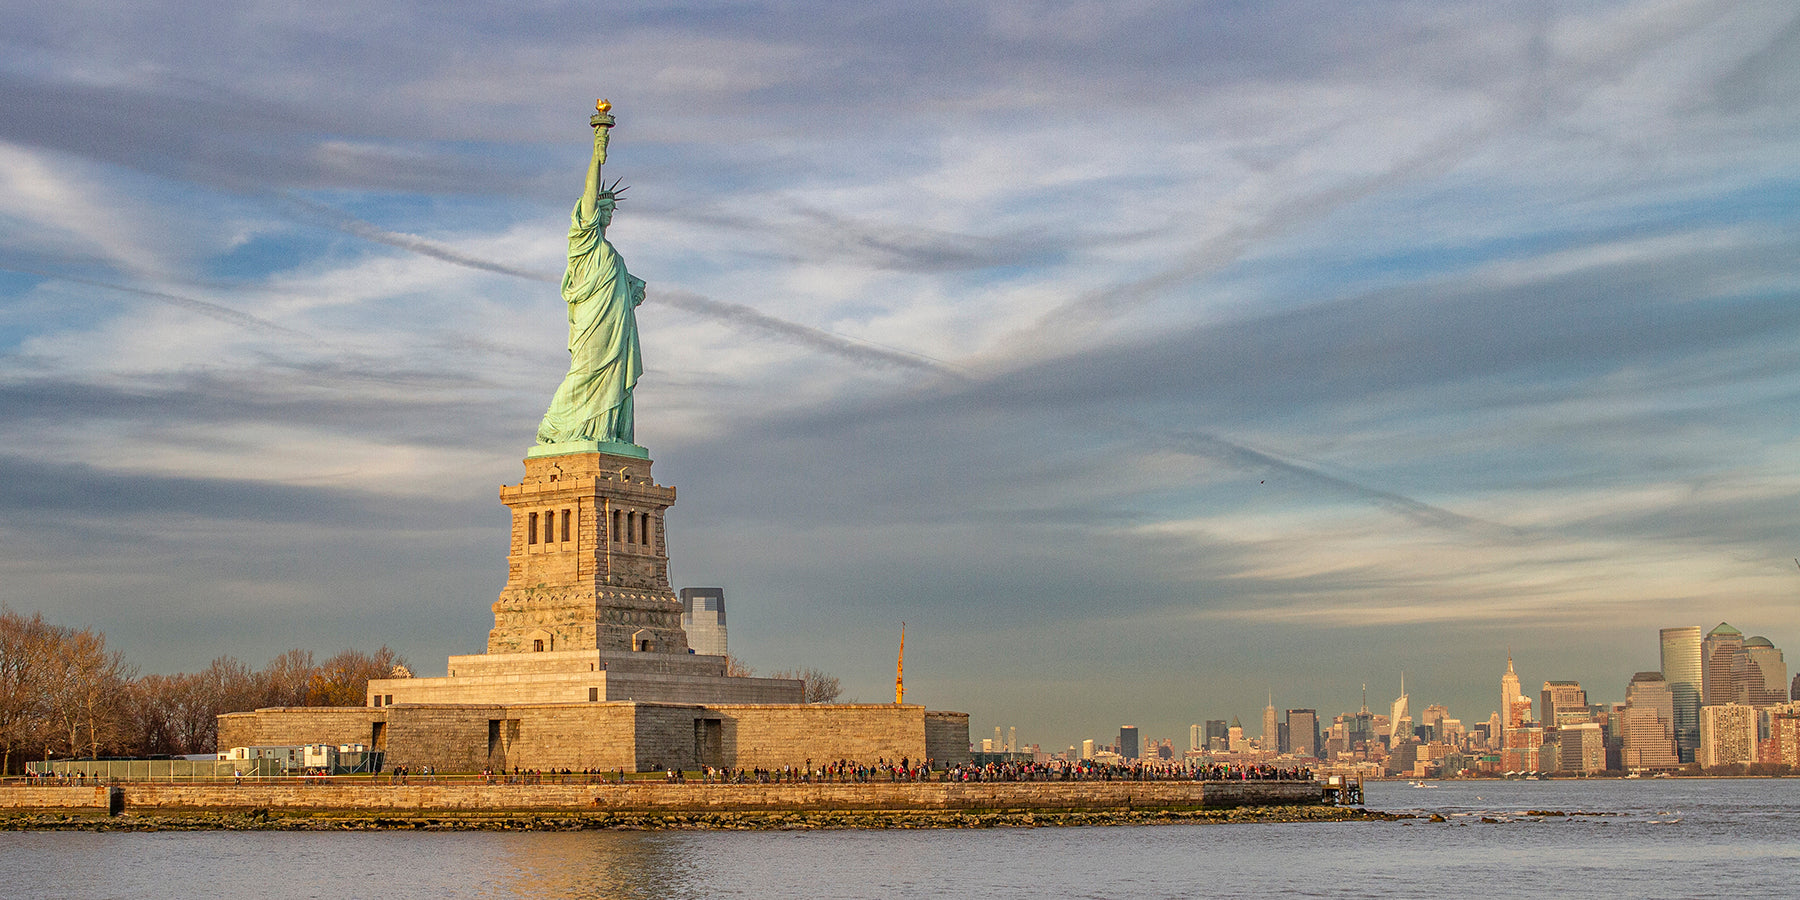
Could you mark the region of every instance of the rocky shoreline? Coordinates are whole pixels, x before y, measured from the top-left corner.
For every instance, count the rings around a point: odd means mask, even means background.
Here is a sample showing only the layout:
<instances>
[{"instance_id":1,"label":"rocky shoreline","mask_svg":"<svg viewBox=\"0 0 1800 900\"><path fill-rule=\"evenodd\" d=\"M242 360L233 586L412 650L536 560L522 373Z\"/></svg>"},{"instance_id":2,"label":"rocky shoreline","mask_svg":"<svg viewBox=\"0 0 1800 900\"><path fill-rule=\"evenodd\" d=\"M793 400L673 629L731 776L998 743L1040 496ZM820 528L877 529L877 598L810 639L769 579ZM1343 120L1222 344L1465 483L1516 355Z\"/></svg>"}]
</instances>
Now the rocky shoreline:
<instances>
[{"instance_id":1,"label":"rocky shoreline","mask_svg":"<svg viewBox=\"0 0 1800 900\"><path fill-rule=\"evenodd\" d=\"M1376 821L1416 818L1410 814L1395 814L1353 807L1287 806L1220 809L1114 809L1075 811L1019 810L944 810L922 811L813 810L778 812L435 813L411 815L338 813L310 814L259 809L240 813L209 812L105 815L54 813L16 813L0 816L0 831L345 831L412 830L425 831L752 830L1008 828L1177 824L1224 824Z\"/></svg>"}]
</instances>

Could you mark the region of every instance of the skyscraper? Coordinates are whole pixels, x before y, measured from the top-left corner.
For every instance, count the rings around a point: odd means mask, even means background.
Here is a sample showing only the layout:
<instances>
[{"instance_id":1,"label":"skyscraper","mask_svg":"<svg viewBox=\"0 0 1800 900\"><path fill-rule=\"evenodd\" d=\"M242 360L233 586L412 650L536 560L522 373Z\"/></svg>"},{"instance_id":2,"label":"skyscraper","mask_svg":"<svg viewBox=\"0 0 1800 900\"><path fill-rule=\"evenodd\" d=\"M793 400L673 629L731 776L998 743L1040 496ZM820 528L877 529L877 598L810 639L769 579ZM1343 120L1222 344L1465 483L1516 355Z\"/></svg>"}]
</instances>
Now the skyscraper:
<instances>
[{"instance_id":1,"label":"skyscraper","mask_svg":"<svg viewBox=\"0 0 1800 900\"><path fill-rule=\"evenodd\" d=\"M1205 731L1200 724L1190 724L1190 752L1204 751L1206 748L1206 740Z\"/></svg>"},{"instance_id":2,"label":"skyscraper","mask_svg":"<svg viewBox=\"0 0 1800 900\"><path fill-rule=\"evenodd\" d=\"M1702 705L1724 705L1743 701L1744 695L1742 680L1746 661L1743 657L1744 635L1727 623L1722 622L1706 635L1701 645L1701 687Z\"/></svg>"},{"instance_id":3,"label":"skyscraper","mask_svg":"<svg viewBox=\"0 0 1800 900\"><path fill-rule=\"evenodd\" d=\"M1699 725L1702 679L1702 633L1699 625L1660 629L1661 655L1661 672L1673 696L1675 737L1680 761L1684 763L1695 761L1695 754L1700 742Z\"/></svg>"},{"instance_id":4,"label":"skyscraper","mask_svg":"<svg viewBox=\"0 0 1800 900\"><path fill-rule=\"evenodd\" d=\"M1532 701L1523 695L1510 651L1507 658L1507 670L1501 679L1501 730L1498 741L1502 759L1502 770L1508 772L1538 772L1544 729L1534 724L1531 718Z\"/></svg>"},{"instance_id":5,"label":"skyscraper","mask_svg":"<svg viewBox=\"0 0 1800 900\"><path fill-rule=\"evenodd\" d=\"M1504 735L1505 744L1501 751L1502 772L1537 772L1543 770L1542 752L1544 747L1544 731L1542 727L1529 721L1507 730Z\"/></svg>"},{"instance_id":6,"label":"skyscraper","mask_svg":"<svg viewBox=\"0 0 1800 900\"><path fill-rule=\"evenodd\" d=\"M1674 702L1671 690L1660 672L1648 671L1635 674L1628 685L1626 706L1621 731L1623 744L1622 763L1627 770L1672 767L1679 763L1674 741Z\"/></svg>"},{"instance_id":7,"label":"skyscraper","mask_svg":"<svg viewBox=\"0 0 1800 900\"><path fill-rule=\"evenodd\" d=\"M1545 681L1542 686L1540 712L1542 723L1546 729L1559 728L1592 721L1592 716L1588 707L1586 693L1576 681Z\"/></svg>"},{"instance_id":8,"label":"skyscraper","mask_svg":"<svg viewBox=\"0 0 1800 900\"><path fill-rule=\"evenodd\" d=\"M1366 697L1367 692L1365 683L1362 687L1362 703L1359 711L1347 724L1347 740L1350 750L1360 746L1366 750L1375 743L1374 717L1367 706Z\"/></svg>"},{"instance_id":9,"label":"skyscraper","mask_svg":"<svg viewBox=\"0 0 1800 900\"><path fill-rule=\"evenodd\" d=\"M1296 756L1305 757L1321 757L1319 718L1316 709L1288 709L1286 713L1286 723L1288 728L1290 752Z\"/></svg>"},{"instance_id":10,"label":"skyscraper","mask_svg":"<svg viewBox=\"0 0 1800 900\"><path fill-rule=\"evenodd\" d=\"M1701 745L1698 760L1707 767L1756 762L1757 736L1758 731L1756 709L1744 704L1732 703L1728 704L1703 706L1701 710Z\"/></svg>"},{"instance_id":11,"label":"skyscraper","mask_svg":"<svg viewBox=\"0 0 1800 900\"><path fill-rule=\"evenodd\" d=\"M1747 667L1757 677L1747 678L1745 702L1758 707L1772 706L1784 702L1787 692L1787 678L1785 661L1781 652L1766 637L1756 636L1745 640L1744 645Z\"/></svg>"},{"instance_id":12,"label":"skyscraper","mask_svg":"<svg viewBox=\"0 0 1800 900\"><path fill-rule=\"evenodd\" d=\"M1140 757L1138 734L1137 726L1125 725L1120 727L1118 740L1119 744L1118 754L1125 760L1132 760Z\"/></svg>"},{"instance_id":13,"label":"skyscraper","mask_svg":"<svg viewBox=\"0 0 1800 900\"><path fill-rule=\"evenodd\" d=\"M1431 739L1435 741L1445 740L1446 734L1445 722L1449 719L1448 708L1442 704L1431 704L1426 707L1421 716L1421 725L1430 729Z\"/></svg>"},{"instance_id":14,"label":"skyscraper","mask_svg":"<svg viewBox=\"0 0 1800 900\"><path fill-rule=\"evenodd\" d=\"M1600 725L1592 722L1567 725L1561 729L1557 744L1559 757L1554 770L1588 774L1604 770L1606 760L1604 736Z\"/></svg>"},{"instance_id":15,"label":"skyscraper","mask_svg":"<svg viewBox=\"0 0 1800 900\"><path fill-rule=\"evenodd\" d=\"M1770 717L1770 741L1772 753L1768 758L1760 761L1784 764L1790 766L1800 766L1800 711L1794 711L1794 704L1790 704L1782 708L1789 711L1775 710Z\"/></svg>"},{"instance_id":16,"label":"skyscraper","mask_svg":"<svg viewBox=\"0 0 1800 900\"><path fill-rule=\"evenodd\" d=\"M1405 690L1404 679L1404 672L1401 672L1401 691L1399 697L1394 701L1390 718L1390 747L1397 747L1407 742L1411 737L1412 720L1409 711L1409 697Z\"/></svg>"},{"instance_id":17,"label":"skyscraper","mask_svg":"<svg viewBox=\"0 0 1800 900\"><path fill-rule=\"evenodd\" d=\"M1262 733L1260 740L1261 748L1264 752L1271 753L1279 752L1278 718L1276 710L1272 702L1272 692L1268 704L1263 712Z\"/></svg>"},{"instance_id":18,"label":"skyscraper","mask_svg":"<svg viewBox=\"0 0 1800 900\"><path fill-rule=\"evenodd\" d=\"M1205 748L1210 751L1223 751L1229 749L1229 723L1224 720L1207 720L1203 725L1205 744Z\"/></svg>"},{"instance_id":19,"label":"skyscraper","mask_svg":"<svg viewBox=\"0 0 1800 900\"><path fill-rule=\"evenodd\" d=\"M1521 727L1530 720L1531 706L1530 700L1522 694L1520 680L1515 672L1513 659L1509 651L1507 658L1507 669L1501 680L1501 707L1499 712L1502 726L1501 737L1501 746L1505 746L1504 738L1505 732Z\"/></svg>"},{"instance_id":20,"label":"skyscraper","mask_svg":"<svg viewBox=\"0 0 1800 900\"><path fill-rule=\"evenodd\" d=\"M701 588L684 588L679 592L682 605L681 626L687 635L689 647L698 655L724 656L728 654L725 606L722 588Z\"/></svg>"}]
</instances>

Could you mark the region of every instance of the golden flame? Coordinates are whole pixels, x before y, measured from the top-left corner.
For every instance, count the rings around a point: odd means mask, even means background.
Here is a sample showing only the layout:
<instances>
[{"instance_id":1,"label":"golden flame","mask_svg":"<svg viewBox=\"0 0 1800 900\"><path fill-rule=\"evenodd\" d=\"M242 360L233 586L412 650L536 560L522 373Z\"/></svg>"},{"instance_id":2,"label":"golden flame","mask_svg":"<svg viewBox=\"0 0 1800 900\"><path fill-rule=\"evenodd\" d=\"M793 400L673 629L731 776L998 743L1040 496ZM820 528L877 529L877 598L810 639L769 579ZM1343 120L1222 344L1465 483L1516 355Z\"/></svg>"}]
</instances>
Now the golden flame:
<instances>
[{"instance_id":1,"label":"golden flame","mask_svg":"<svg viewBox=\"0 0 1800 900\"><path fill-rule=\"evenodd\" d=\"M598 99L596 102L596 109L599 114L605 114L609 112L612 107L610 101L606 99Z\"/></svg>"}]
</instances>

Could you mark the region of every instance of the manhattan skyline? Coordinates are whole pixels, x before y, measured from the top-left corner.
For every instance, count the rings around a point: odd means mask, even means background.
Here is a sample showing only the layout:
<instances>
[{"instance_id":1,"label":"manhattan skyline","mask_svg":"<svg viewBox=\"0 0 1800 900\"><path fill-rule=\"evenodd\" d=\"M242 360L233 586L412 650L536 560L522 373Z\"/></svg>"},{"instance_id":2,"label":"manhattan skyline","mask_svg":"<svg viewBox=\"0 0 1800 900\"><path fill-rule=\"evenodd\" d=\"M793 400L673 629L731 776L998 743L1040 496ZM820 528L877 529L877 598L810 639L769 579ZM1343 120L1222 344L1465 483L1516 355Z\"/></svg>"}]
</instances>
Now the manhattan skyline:
<instances>
[{"instance_id":1,"label":"manhattan skyline","mask_svg":"<svg viewBox=\"0 0 1800 900\"><path fill-rule=\"evenodd\" d=\"M759 671L816 665L865 702L889 697L901 621L907 622L906 694L1057 748L1126 724L1177 739L1204 717L1257 721L1266 702L1333 713L1392 701L1403 669L1415 708L1442 702L1466 720L1487 716L1508 645L1524 681L1579 680L1596 699L1621 700L1633 672L1656 668L1658 627L1723 622L1800 647L1800 297L1800 12L1755 4L1333 5L900 4L854 16L828 5L603 8L584 24L547 10L423 3L302 23L286 8L99 3L75 8L9 2L0 125L0 604L97 630L145 672L195 671L226 652L256 666L284 650L392 647L420 666L480 648L505 571L507 514L494 489L513 480L566 359L556 280L594 98L609 97L619 118L606 173L633 186L609 235L647 283L636 435L680 497L666 519L675 587L719 586L732 598L731 649Z\"/></svg>"}]
</instances>

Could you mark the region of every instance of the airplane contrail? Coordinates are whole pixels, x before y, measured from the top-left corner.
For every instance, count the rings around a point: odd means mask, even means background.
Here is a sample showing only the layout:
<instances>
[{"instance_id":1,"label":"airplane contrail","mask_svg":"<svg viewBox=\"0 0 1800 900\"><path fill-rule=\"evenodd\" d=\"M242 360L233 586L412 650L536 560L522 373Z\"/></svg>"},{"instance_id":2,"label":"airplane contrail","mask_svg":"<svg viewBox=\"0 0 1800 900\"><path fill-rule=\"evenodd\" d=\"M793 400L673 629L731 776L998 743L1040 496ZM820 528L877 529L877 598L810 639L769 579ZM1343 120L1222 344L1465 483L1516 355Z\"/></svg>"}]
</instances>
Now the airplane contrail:
<instances>
[{"instance_id":1,"label":"airplane contrail","mask_svg":"<svg viewBox=\"0 0 1800 900\"><path fill-rule=\"evenodd\" d=\"M324 343L314 336L220 304L161 291L135 287L74 275L50 272L15 266L0 265L0 269L41 277L86 285L146 297L220 321L254 330L283 334L304 339L316 343Z\"/></svg>"},{"instance_id":2,"label":"airplane contrail","mask_svg":"<svg viewBox=\"0 0 1800 900\"><path fill-rule=\"evenodd\" d=\"M1170 446L1176 451L1213 458L1241 467L1286 473L1369 500L1378 506L1422 525L1474 533L1511 540L1522 540L1530 535L1515 527L1457 513L1393 492L1371 487L1213 435L1196 431L1169 432Z\"/></svg>"},{"instance_id":3,"label":"airplane contrail","mask_svg":"<svg viewBox=\"0 0 1800 900\"><path fill-rule=\"evenodd\" d=\"M962 378L963 374L948 363L918 354L828 332L768 315L746 305L715 300L689 292L665 289L655 292L658 300L671 306L771 336L782 338L864 363L920 370Z\"/></svg>"},{"instance_id":4,"label":"airplane contrail","mask_svg":"<svg viewBox=\"0 0 1800 900\"><path fill-rule=\"evenodd\" d=\"M456 265L551 284L560 283L560 277L546 272L515 267L478 258L413 235L384 229L332 207L291 195L278 195L282 200L305 213L308 217L341 231L373 242L406 250Z\"/></svg>"}]
</instances>

